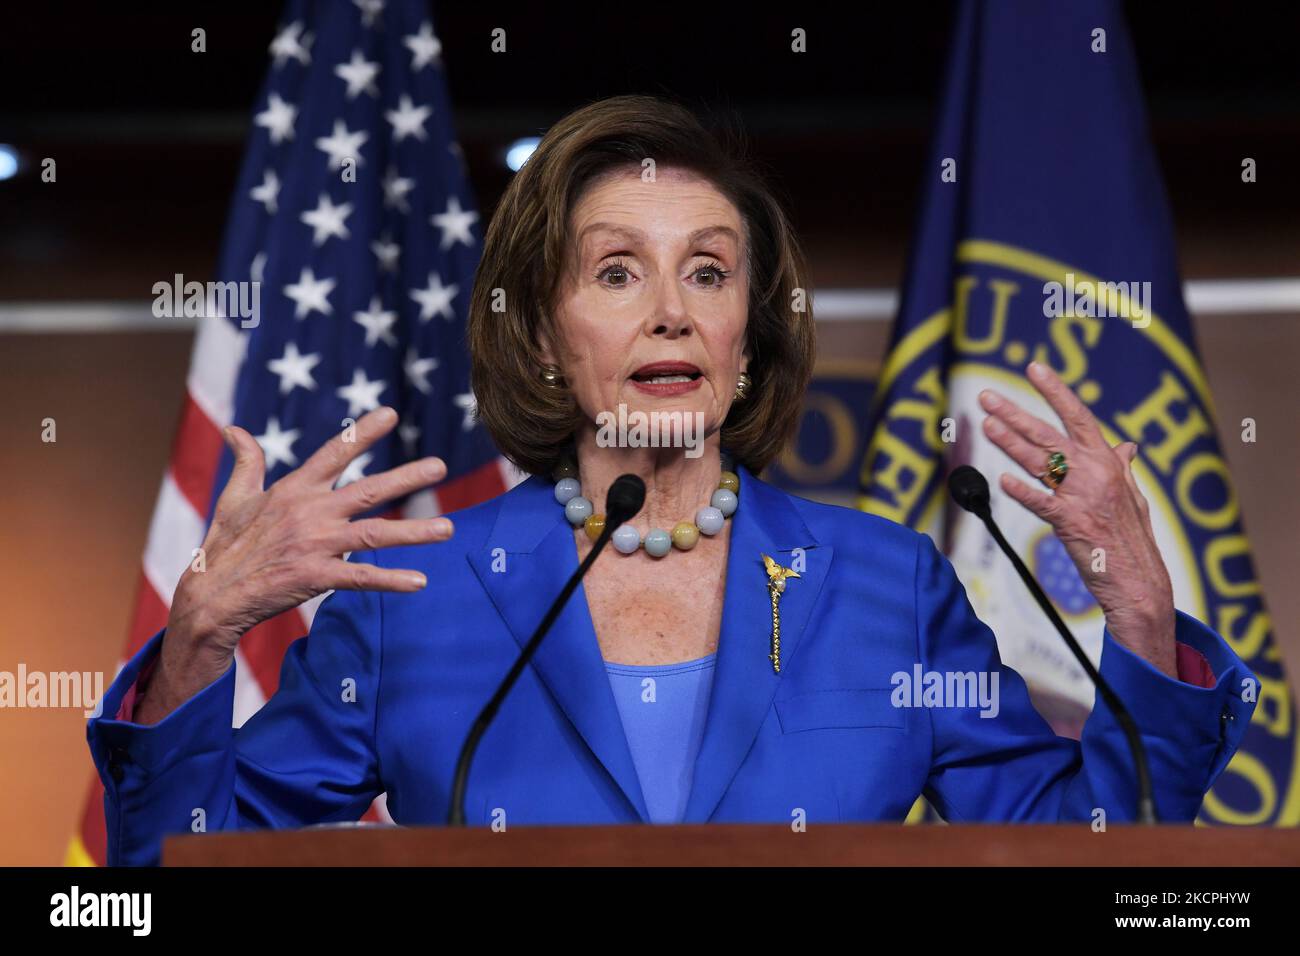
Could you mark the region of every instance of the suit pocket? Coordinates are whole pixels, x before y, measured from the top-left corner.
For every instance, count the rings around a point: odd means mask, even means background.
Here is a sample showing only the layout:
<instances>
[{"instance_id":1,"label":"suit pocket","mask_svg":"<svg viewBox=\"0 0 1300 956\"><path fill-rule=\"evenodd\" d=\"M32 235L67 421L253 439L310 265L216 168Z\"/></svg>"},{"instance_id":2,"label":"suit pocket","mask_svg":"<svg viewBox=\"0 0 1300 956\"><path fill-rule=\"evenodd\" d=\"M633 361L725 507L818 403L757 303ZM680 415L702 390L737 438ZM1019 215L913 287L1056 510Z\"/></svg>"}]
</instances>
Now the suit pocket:
<instances>
[{"instance_id":1,"label":"suit pocket","mask_svg":"<svg viewBox=\"0 0 1300 956\"><path fill-rule=\"evenodd\" d=\"M819 729L884 728L905 728L905 715L891 703L892 689L846 689L804 693L774 702L782 732L787 734Z\"/></svg>"}]
</instances>

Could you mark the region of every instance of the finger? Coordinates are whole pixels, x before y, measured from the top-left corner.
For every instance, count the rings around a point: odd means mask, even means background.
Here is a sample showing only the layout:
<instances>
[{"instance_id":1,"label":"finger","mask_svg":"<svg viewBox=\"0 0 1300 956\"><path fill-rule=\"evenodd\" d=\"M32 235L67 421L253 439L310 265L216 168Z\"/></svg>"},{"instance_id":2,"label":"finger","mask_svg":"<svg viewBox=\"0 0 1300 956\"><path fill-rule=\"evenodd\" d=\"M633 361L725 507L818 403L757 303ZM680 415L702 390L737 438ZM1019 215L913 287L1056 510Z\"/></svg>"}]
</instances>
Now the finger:
<instances>
[{"instance_id":1,"label":"finger","mask_svg":"<svg viewBox=\"0 0 1300 956\"><path fill-rule=\"evenodd\" d=\"M439 457L429 457L405 464L381 473L363 478L340 489L331 497L336 501L344 514L355 514L367 511L385 502L399 498L442 480L447 475L447 466Z\"/></svg>"},{"instance_id":2,"label":"finger","mask_svg":"<svg viewBox=\"0 0 1300 956\"><path fill-rule=\"evenodd\" d=\"M363 416L353 427L344 430L320 447L294 474L310 482L327 483L332 486L349 463L390 432L398 422L398 413L390 407L383 406Z\"/></svg>"},{"instance_id":3,"label":"finger","mask_svg":"<svg viewBox=\"0 0 1300 956\"><path fill-rule=\"evenodd\" d=\"M265 475L265 458L261 446L251 434L239 426L229 425L222 432L235 458L231 474L218 501L218 506L235 504L263 491Z\"/></svg>"},{"instance_id":4,"label":"finger","mask_svg":"<svg viewBox=\"0 0 1300 956\"><path fill-rule=\"evenodd\" d=\"M1026 369L1026 374L1032 384L1048 402L1061 420L1069 436L1081 445L1094 447L1108 445L1095 418L1086 406L1052 369L1042 363L1030 362Z\"/></svg>"},{"instance_id":5,"label":"finger","mask_svg":"<svg viewBox=\"0 0 1300 956\"><path fill-rule=\"evenodd\" d=\"M1044 450L1061 449L1067 440L1057 429L1021 408L1004 396L990 389L985 389L979 393L979 400L984 410L999 417L1004 423L1017 431L1027 440Z\"/></svg>"},{"instance_id":6,"label":"finger","mask_svg":"<svg viewBox=\"0 0 1300 956\"><path fill-rule=\"evenodd\" d=\"M371 564L357 563L337 559L330 561L320 580L325 589L344 590L365 590L413 593L422 589L428 584L425 575L415 570L381 568Z\"/></svg>"},{"instance_id":7,"label":"finger","mask_svg":"<svg viewBox=\"0 0 1300 956\"><path fill-rule=\"evenodd\" d=\"M1043 520L1055 525L1060 517L1061 509L1059 500L1053 495L1033 487L1009 474L1003 473L1000 477L1000 485L1004 492Z\"/></svg>"},{"instance_id":8,"label":"finger","mask_svg":"<svg viewBox=\"0 0 1300 956\"><path fill-rule=\"evenodd\" d=\"M1124 475L1126 482L1149 529L1151 528L1149 504L1139 487L1132 465L1136 458L1140 447L1134 442L1125 442L1115 447L1115 451L1125 464Z\"/></svg>"},{"instance_id":9,"label":"finger","mask_svg":"<svg viewBox=\"0 0 1300 956\"><path fill-rule=\"evenodd\" d=\"M396 546L432 543L448 540L454 535L454 527L451 521L444 517L428 519L393 519L373 518L350 522L329 545L332 553L339 553L372 550Z\"/></svg>"},{"instance_id":10,"label":"finger","mask_svg":"<svg viewBox=\"0 0 1300 956\"><path fill-rule=\"evenodd\" d=\"M990 440L1030 474L1039 479L1046 470L1046 454L1043 448L1026 440L1021 434L1008 426L998 416L988 416L983 423L984 432Z\"/></svg>"}]
</instances>

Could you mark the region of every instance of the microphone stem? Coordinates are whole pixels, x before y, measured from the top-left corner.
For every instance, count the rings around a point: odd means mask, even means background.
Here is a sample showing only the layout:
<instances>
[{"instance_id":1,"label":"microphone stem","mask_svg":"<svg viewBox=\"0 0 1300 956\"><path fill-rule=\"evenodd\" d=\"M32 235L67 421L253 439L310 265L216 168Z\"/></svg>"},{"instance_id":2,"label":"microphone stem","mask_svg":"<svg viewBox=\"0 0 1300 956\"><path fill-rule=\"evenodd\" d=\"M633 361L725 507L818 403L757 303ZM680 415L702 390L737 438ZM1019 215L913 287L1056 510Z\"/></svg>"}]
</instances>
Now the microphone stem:
<instances>
[{"instance_id":1,"label":"microphone stem","mask_svg":"<svg viewBox=\"0 0 1300 956\"><path fill-rule=\"evenodd\" d=\"M1154 804L1152 785L1146 751L1138 730L1129 712L1083 651L1051 602L1039 586L1019 556L1006 540L986 508L984 512L978 515L1017 571L1036 601L1065 641L1076 660L1092 680L1101 696L1123 731L1134 760L1139 794L1137 812L1138 823L1153 824L1158 822Z\"/></svg>"},{"instance_id":2,"label":"microphone stem","mask_svg":"<svg viewBox=\"0 0 1300 956\"><path fill-rule=\"evenodd\" d=\"M448 826L465 826L465 802L469 771L480 740L494 719L500 706L527 665L582 578L611 537L614 530L620 522L607 521L605 527L594 543L593 548L567 582L538 626L493 696L484 707L472 726L462 747L456 767L450 800Z\"/></svg>"}]
</instances>

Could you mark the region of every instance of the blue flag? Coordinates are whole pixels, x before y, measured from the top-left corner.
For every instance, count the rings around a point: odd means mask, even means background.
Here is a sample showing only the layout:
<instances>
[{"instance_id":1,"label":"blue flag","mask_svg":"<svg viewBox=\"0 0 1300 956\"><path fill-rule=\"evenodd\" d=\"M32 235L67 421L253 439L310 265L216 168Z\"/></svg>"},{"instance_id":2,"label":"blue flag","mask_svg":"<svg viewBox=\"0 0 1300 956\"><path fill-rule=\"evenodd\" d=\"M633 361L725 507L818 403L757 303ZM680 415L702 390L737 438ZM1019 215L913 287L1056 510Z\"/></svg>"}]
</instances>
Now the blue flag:
<instances>
[{"instance_id":1,"label":"blue flag","mask_svg":"<svg viewBox=\"0 0 1300 956\"><path fill-rule=\"evenodd\" d=\"M1151 507L1153 528L1173 581L1177 606L1215 628L1260 678L1253 721L1235 758L1204 800L1200 819L1212 823L1295 825L1300 819L1294 710L1244 531L1239 504L1215 431L1212 401L1182 296L1170 214L1149 136L1134 54L1118 2L970 1L960 7L919 220L889 354L881 373L861 475L861 507L931 533L944 544L979 614L996 631L1003 660L1027 679L1037 707L1059 732L1077 736L1094 698L1091 685L979 524L946 506L945 472L963 462L993 475L1021 470L982 435L977 393L990 385L1053 424L1059 420L1023 376L1031 358L1052 366L1096 415L1111 442L1135 441L1140 449L1133 472ZM994 482L994 514L1096 662L1104 625L1100 611L1051 528L1004 495ZM1249 423L1229 440L1254 440Z\"/></svg>"}]
</instances>

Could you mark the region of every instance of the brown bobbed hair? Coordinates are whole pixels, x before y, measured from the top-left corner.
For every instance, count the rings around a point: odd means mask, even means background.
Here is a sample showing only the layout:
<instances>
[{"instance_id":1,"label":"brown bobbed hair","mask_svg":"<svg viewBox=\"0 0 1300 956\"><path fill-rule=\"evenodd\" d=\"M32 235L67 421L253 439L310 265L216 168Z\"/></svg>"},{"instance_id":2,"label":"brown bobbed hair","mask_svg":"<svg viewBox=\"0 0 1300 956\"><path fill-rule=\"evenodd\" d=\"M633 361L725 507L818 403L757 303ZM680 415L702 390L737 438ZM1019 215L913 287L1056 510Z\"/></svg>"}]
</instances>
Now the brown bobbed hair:
<instances>
[{"instance_id":1,"label":"brown bobbed hair","mask_svg":"<svg viewBox=\"0 0 1300 956\"><path fill-rule=\"evenodd\" d=\"M750 291L746 338L752 387L747 398L733 402L722 428L721 445L756 475L783 450L794 435L815 359L815 331L804 257L784 211L745 152L742 137L730 132L714 134L687 108L659 97L629 95L603 99L570 113L551 128L507 188L489 224L472 294L467 333L478 416L504 456L529 474L550 474L585 418L569 389L547 387L541 376L539 330L554 344L562 340L551 309L570 261L570 214L588 186L603 174L652 160L657 168L680 167L703 177L734 204L744 225Z\"/></svg>"}]
</instances>

